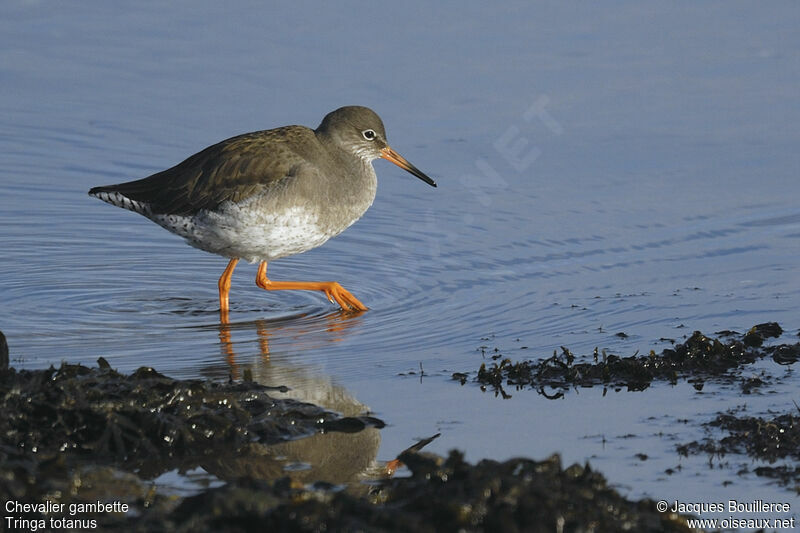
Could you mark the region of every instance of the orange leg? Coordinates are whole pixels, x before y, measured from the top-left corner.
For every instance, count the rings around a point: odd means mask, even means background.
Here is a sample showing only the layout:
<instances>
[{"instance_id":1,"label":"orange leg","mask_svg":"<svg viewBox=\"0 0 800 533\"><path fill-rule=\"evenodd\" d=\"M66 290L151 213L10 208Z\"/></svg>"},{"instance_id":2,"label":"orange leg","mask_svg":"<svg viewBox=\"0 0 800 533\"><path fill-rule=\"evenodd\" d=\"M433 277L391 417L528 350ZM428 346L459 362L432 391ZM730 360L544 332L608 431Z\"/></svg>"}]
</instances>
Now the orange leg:
<instances>
[{"instance_id":1,"label":"orange leg","mask_svg":"<svg viewBox=\"0 0 800 533\"><path fill-rule=\"evenodd\" d=\"M265 290L311 290L324 292L329 301L339 304L343 310L366 311L367 307L362 304L358 299L336 282L306 282L284 281L271 281L266 277L267 263L263 261L259 265L256 280L256 285Z\"/></svg>"},{"instance_id":2,"label":"orange leg","mask_svg":"<svg viewBox=\"0 0 800 533\"><path fill-rule=\"evenodd\" d=\"M229 301L229 292L231 285L231 278L234 270L239 260L238 258L232 258L223 273L218 282L219 292L220 308L221 322L226 323L228 322Z\"/></svg>"}]
</instances>

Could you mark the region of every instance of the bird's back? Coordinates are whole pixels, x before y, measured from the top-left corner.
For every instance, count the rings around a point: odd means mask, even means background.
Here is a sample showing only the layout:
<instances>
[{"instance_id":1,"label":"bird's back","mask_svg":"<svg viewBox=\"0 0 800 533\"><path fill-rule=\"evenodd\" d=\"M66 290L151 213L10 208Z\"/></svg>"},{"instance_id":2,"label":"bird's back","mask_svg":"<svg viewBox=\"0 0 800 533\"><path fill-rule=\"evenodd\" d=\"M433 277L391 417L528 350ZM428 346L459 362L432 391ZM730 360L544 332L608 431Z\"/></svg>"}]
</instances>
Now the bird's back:
<instances>
[{"instance_id":1,"label":"bird's back","mask_svg":"<svg viewBox=\"0 0 800 533\"><path fill-rule=\"evenodd\" d=\"M280 128L249 133L230 138L207 148L191 156L182 162L168 169L139 180L118 184L91 188L89 194L114 205L149 216L167 214L182 216L194 215L202 210L213 210L226 201L239 202L293 174L299 162L306 160L310 152L324 152L312 129L301 126L287 126ZM317 153L315 158L324 160L325 154Z\"/></svg>"}]
</instances>

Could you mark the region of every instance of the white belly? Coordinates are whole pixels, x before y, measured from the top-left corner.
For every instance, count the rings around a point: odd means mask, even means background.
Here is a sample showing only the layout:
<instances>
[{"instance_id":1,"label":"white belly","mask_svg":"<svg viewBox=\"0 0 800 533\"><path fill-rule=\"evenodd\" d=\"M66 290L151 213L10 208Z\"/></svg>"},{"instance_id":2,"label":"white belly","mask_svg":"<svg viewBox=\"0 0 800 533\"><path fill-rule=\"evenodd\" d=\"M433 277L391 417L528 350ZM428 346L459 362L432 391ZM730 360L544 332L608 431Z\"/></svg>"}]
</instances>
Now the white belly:
<instances>
[{"instance_id":1,"label":"white belly","mask_svg":"<svg viewBox=\"0 0 800 533\"><path fill-rule=\"evenodd\" d=\"M223 210L211 212L202 212L192 217L168 215L157 215L152 217L154 221L184 238L191 245L206 251L228 257L237 257L251 262L268 261L304 252L321 245L334 235L323 231L315 214L299 206L290 207L280 212L266 214L258 210L248 209L248 205L238 206L229 203Z\"/></svg>"}]
</instances>

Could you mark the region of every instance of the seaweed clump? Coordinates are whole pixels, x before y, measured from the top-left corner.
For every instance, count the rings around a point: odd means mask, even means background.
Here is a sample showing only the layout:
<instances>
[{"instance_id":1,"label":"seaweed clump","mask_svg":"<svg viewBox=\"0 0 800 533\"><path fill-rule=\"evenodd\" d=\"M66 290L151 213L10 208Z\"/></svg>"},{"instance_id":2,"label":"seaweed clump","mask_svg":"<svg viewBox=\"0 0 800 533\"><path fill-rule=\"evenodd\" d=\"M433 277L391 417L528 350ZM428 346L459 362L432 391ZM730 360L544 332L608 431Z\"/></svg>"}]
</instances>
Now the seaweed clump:
<instances>
[{"instance_id":1,"label":"seaweed clump","mask_svg":"<svg viewBox=\"0 0 800 533\"><path fill-rule=\"evenodd\" d=\"M678 532L689 531L683 516L657 512L653 500L629 501L608 485L604 477L587 466L574 465L564 469L557 454L541 462L525 459L514 459L503 462L484 460L475 465L467 464L459 452L451 452L447 458L411 452L398 457L411 469L412 477L383 480L368 497L359 497L323 486L294 487L286 479L273 482L242 480L186 498L172 511L164 514L150 513L118 525L127 531L151 531L153 527L162 531L384 531L446 532L451 531L607 531Z\"/></svg>"},{"instance_id":2,"label":"seaweed clump","mask_svg":"<svg viewBox=\"0 0 800 533\"><path fill-rule=\"evenodd\" d=\"M561 347L561 353L543 360L514 362L508 359L481 365L475 380L484 388L491 387L497 395L507 398L512 396L505 391L506 385L518 389L533 387L546 397L553 399L562 397L565 391L573 387L591 387L601 385L619 390L640 391L649 387L654 380L662 380L675 384L681 376L690 374L695 387L702 390L704 378L723 375L730 370L742 367L770 355L777 363L785 365L794 364L800 357L800 344L763 347L765 338L780 336L783 331L776 322L756 325L743 335L732 332L724 332L728 338L724 341L696 331L684 342L663 350L660 354L638 355L623 357L595 349L592 362L578 363L574 354L566 347ZM463 383L467 380L464 373L456 373L453 378ZM748 393L758 383L748 383ZM545 392L545 388L557 389L554 393Z\"/></svg>"},{"instance_id":3,"label":"seaweed clump","mask_svg":"<svg viewBox=\"0 0 800 533\"><path fill-rule=\"evenodd\" d=\"M201 380L175 380L145 366L128 375L115 372L102 357L97 368L65 363L59 368L32 371L9 369L0 370L0 407L5 415L0 418L0 462L6 471L4 491L13 485L16 493L24 493L26 482L42 478L34 474L52 463L69 470L79 465L100 464L136 473L140 478L151 478L173 469L189 470L210 461L266 453L267 446L320 432L356 432L367 427L383 427L383 421L366 416L344 418L320 407L290 399L274 399L268 392L286 387L267 387L253 382L219 383Z\"/></svg>"},{"instance_id":4,"label":"seaweed clump","mask_svg":"<svg viewBox=\"0 0 800 533\"><path fill-rule=\"evenodd\" d=\"M702 454L708 454L710 458L738 454L772 464L780 460L800 461L800 417L798 413L790 412L769 418L749 416L738 416L736 409L719 414L712 420L704 424L709 434L716 428L728 432L722 439L710 436L702 441L695 441L677 446L678 453L684 456ZM777 466L761 466L753 469L757 475L775 479L784 485L794 484L800 494L800 467L779 465ZM744 473L746 469L739 472Z\"/></svg>"}]
</instances>

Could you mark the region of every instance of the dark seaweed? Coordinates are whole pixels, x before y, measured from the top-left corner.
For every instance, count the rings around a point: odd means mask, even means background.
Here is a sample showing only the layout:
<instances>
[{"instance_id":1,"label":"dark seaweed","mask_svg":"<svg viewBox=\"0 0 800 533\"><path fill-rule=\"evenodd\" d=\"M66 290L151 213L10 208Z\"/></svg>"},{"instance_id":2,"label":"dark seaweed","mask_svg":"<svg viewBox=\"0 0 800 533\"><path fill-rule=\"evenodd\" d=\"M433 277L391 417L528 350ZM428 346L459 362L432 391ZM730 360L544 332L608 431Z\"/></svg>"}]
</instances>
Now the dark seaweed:
<instances>
[{"instance_id":1,"label":"dark seaweed","mask_svg":"<svg viewBox=\"0 0 800 533\"><path fill-rule=\"evenodd\" d=\"M619 390L638 391L646 389L655 381L664 381L675 384L682 377L688 377L695 387L701 390L705 379L726 375L730 370L740 368L769 356L779 364L790 365L800 359L800 344L763 347L764 339L781 335L783 331L776 322L756 325L743 335L725 331L724 340L707 336L696 330L685 342L663 350L659 355L652 351L647 355L619 356L595 349L591 362L575 362L578 358L566 347L561 347L561 352L543 360L514 362L505 357L499 362L484 363L477 372L475 380L483 387L492 389L500 397L511 398L505 387L520 389L533 387L546 397L553 399L563 397L565 392L575 387L603 386ZM453 374L454 378L465 384L467 373ZM744 385L749 393L760 384L754 381Z\"/></svg>"}]
</instances>

